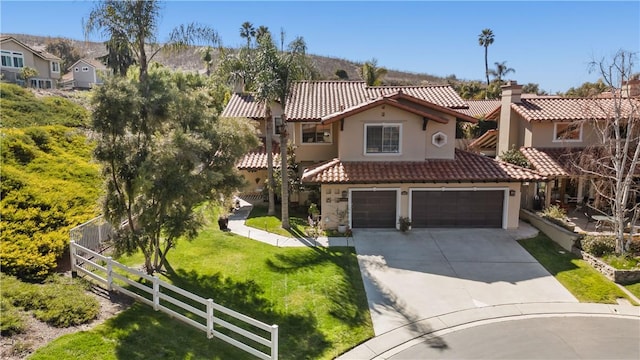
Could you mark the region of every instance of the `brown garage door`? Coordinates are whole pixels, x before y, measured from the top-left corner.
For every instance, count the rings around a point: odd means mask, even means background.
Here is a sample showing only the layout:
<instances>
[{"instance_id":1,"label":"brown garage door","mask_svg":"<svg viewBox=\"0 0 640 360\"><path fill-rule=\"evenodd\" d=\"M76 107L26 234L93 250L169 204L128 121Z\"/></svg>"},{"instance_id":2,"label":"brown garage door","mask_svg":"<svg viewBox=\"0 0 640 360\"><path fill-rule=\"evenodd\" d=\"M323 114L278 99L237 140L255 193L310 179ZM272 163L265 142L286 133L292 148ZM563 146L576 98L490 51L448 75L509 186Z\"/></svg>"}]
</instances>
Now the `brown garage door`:
<instances>
[{"instance_id":1,"label":"brown garage door","mask_svg":"<svg viewBox=\"0 0 640 360\"><path fill-rule=\"evenodd\" d=\"M396 225L396 201L397 191L352 191L352 228L394 228Z\"/></svg>"},{"instance_id":2,"label":"brown garage door","mask_svg":"<svg viewBox=\"0 0 640 360\"><path fill-rule=\"evenodd\" d=\"M412 191L412 226L417 227L471 227L498 228L502 227L504 191L500 190L492 191Z\"/></svg>"}]
</instances>

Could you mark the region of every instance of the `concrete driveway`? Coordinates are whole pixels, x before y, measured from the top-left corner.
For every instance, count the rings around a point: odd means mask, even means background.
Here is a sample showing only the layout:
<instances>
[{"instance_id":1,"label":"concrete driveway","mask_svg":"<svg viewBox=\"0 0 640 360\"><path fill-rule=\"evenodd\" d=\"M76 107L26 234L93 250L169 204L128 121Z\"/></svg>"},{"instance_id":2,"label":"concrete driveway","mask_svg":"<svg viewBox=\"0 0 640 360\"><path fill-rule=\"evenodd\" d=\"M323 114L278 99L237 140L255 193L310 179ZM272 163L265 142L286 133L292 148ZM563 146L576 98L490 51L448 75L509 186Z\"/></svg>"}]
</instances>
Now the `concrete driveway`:
<instances>
[{"instance_id":1,"label":"concrete driveway","mask_svg":"<svg viewBox=\"0 0 640 360\"><path fill-rule=\"evenodd\" d=\"M396 230L369 230L359 229L354 232L354 239L376 336L402 326L412 324L419 320L462 310L497 305L536 302L579 302L542 267L515 239L527 230L528 224L523 224L519 231L496 229L414 229L407 233L401 233ZM428 333L430 329L414 329Z\"/></svg>"}]
</instances>

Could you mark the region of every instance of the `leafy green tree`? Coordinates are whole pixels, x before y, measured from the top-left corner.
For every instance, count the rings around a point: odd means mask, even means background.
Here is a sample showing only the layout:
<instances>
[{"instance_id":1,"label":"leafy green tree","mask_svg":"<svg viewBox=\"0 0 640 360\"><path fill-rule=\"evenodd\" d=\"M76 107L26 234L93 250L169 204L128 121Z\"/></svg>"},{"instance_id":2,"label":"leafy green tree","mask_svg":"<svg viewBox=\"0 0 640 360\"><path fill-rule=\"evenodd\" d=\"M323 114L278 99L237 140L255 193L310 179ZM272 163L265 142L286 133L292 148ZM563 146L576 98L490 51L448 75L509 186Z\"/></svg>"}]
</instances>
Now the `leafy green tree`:
<instances>
[{"instance_id":1,"label":"leafy green tree","mask_svg":"<svg viewBox=\"0 0 640 360\"><path fill-rule=\"evenodd\" d=\"M31 87L30 80L32 78L36 78L34 77L38 76L38 72L36 69L26 66L21 69L20 74L21 78L25 81L25 86L27 87Z\"/></svg>"},{"instance_id":2,"label":"leafy green tree","mask_svg":"<svg viewBox=\"0 0 640 360\"><path fill-rule=\"evenodd\" d=\"M150 70L146 79L149 93L147 99L139 80L130 78L115 78L108 80L104 86L97 88L93 98L93 127L98 134L95 156L102 164L106 187L104 213L112 224L119 224L124 220L126 225L120 228L116 241L117 250L125 252L141 251L145 256L145 270L150 274L163 269L167 254L180 238L193 239L202 224L202 219L196 211L196 206L210 200L218 199L220 194L228 194L242 184L242 180L235 171L235 163L251 148L257 146L257 140L250 124L237 119L216 120L208 87L199 85L192 77L197 75L173 74L158 66ZM154 111L144 116L141 111L146 105Z\"/></svg>"},{"instance_id":3,"label":"leafy green tree","mask_svg":"<svg viewBox=\"0 0 640 360\"><path fill-rule=\"evenodd\" d=\"M201 58L205 65L206 69L206 75L209 76L211 75L211 68L213 64L212 51L214 50L209 46L206 47L201 49L202 54Z\"/></svg>"},{"instance_id":4,"label":"leafy green tree","mask_svg":"<svg viewBox=\"0 0 640 360\"><path fill-rule=\"evenodd\" d=\"M502 85L503 83L504 85L503 78L504 77L510 73L515 73L515 69L511 68L506 65L506 61L502 61L504 62L495 62L495 69L493 69L489 70L489 74L495 77L493 79Z\"/></svg>"},{"instance_id":5,"label":"leafy green tree","mask_svg":"<svg viewBox=\"0 0 640 360\"><path fill-rule=\"evenodd\" d=\"M539 89L539 84L535 83L528 83L523 85L522 92L524 93L542 95L547 95L547 91Z\"/></svg>"},{"instance_id":6,"label":"leafy green tree","mask_svg":"<svg viewBox=\"0 0 640 360\"><path fill-rule=\"evenodd\" d=\"M385 68L377 66L377 60L375 58L371 60L364 63L361 68L358 68L359 74L368 86L378 86L382 84L382 78L387 74L387 70Z\"/></svg>"},{"instance_id":7,"label":"leafy green tree","mask_svg":"<svg viewBox=\"0 0 640 360\"><path fill-rule=\"evenodd\" d=\"M125 76L129 68L137 63L130 44L126 35L119 31L115 30L114 29L109 40L104 43L107 51L107 54L97 59L104 63L109 69L113 70L113 74L121 76Z\"/></svg>"},{"instance_id":8,"label":"leafy green tree","mask_svg":"<svg viewBox=\"0 0 640 360\"><path fill-rule=\"evenodd\" d=\"M60 65L62 69L66 70L70 66L80 59L82 57L80 55L69 39L61 38L56 38L51 40L48 40L45 46L46 51L57 56L62 60Z\"/></svg>"},{"instance_id":9,"label":"leafy green tree","mask_svg":"<svg viewBox=\"0 0 640 360\"><path fill-rule=\"evenodd\" d=\"M338 69L337 71L336 69L335 75L340 79L344 80L348 80L349 78L347 72L343 69Z\"/></svg>"},{"instance_id":10,"label":"leafy green tree","mask_svg":"<svg viewBox=\"0 0 640 360\"><path fill-rule=\"evenodd\" d=\"M478 36L478 41L480 46L484 47L485 71L486 81L487 87L490 83L489 77L488 56L488 48L494 41L494 35L491 29L486 28L482 30L482 31Z\"/></svg>"},{"instance_id":11,"label":"leafy green tree","mask_svg":"<svg viewBox=\"0 0 640 360\"><path fill-rule=\"evenodd\" d=\"M592 97L602 93L608 90L608 87L602 79L598 79L595 83L587 82L576 88L572 87L563 94L558 94L567 97Z\"/></svg>"},{"instance_id":12,"label":"leafy green tree","mask_svg":"<svg viewBox=\"0 0 640 360\"><path fill-rule=\"evenodd\" d=\"M240 30L240 35L241 37L246 39L247 43L247 48L250 48L252 39L256 37L256 31L252 23L247 21L241 25Z\"/></svg>"}]
</instances>

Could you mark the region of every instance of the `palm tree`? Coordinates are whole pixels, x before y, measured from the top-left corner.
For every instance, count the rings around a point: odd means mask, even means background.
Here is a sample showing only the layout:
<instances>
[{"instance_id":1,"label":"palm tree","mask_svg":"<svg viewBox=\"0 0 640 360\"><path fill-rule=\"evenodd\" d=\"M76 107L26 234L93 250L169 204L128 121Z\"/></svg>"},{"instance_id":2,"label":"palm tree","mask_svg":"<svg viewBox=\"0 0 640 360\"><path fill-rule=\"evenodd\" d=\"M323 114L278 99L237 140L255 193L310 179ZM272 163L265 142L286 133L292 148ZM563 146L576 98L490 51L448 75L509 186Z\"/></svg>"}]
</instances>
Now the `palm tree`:
<instances>
[{"instance_id":1,"label":"palm tree","mask_svg":"<svg viewBox=\"0 0 640 360\"><path fill-rule=\"evenodd\" d=\"M212 56L211 51L212 53L212 48L209 46L206 47L199 50L202 54L202 60L205 64L206 68L206 73L207 77L209 77L211 73L211 67L213 63L212 60Z\"/></svg>"},{"instance_id":2,"label":"palm tree","mask_svg":"<svg viewBox=\"0 0 640 360\"><path fill-rule=\"evenodd\" d=\"M488 86L490 82L489 78L488 57L488 48L494 41L494 35L491 29L486 28L482 30L481 34L478 37L479 45L485 47L485 71L487 86Z\"/></svg>"},{"instance_id":3,"label":"palm tree","mask_svg":"<svg viewBox=\"0 0 640 360\"><path fill-rule=\"evenodd\" d=\"M515 73L515 69L511 68L506 65L506 61L502 61L504 62L495 62L495 69L489 70L489 74L490 74L495 77L495 81L496 79L501 85L503 82L503 77L509 74L510 73Z\"/></svg>"},{"instance_id":4,"label":"palm tree","mask_svg":"<svg viewBox=\"0 0 640 360\"><path fill-rule=\"evenodd\" d=\"M256 42L257 41L259 41L261 37L270 32L267 26L262 25L260 26L259 26L255 33Z\"/></svg>"},{"instance_id":5,"label":"palm tree","mask_svg":"<svg viewBox=\"0 0 640 360\"><path fill-rule=\"evenodd\" d=\"M298 37L291 42L286 52L279 52L270 34L267 33L259 39L258 43L256 75L256 99L264 104L267 123L267 141L268 167L272 167L272 161L270 157L271 114L270 107L271 102L279 102L284 111L286 107L286 102L294 81L312 77L312 72L309 64L306 60L306 44L303 38ZM287 146L288 138L286 122L286 112L282 113L282 127L280 133L282 192L281 200L282 220L282 227L286 229L290 228L289 217L289 193L287 167ZM269 180L272 188L273 182L272 171L267 170L271 175Z\"/></svg>"},{"instance_id":6,"label":"palm tree","mask_svg":"<svg viewBox=\"0 0 640 360\"><path fill-rule=\"evenodd\" d=\"M370 61L365 62L360 69L358 69L359 74L368 86L378 86L382 84L382 78L387 74L387 70L382 67L377 67L377 59L374 58Z\"/></svg>"},{"instance_id":7,"label":"palm tree","mask_svg":"<svg viewBox=\"0 0 640 360\"><path fill-rule=\"evenodd\" d=\"M118 31L113 31L109 40L104 43L107 51L107 54L97 59L103 63L110 69L112 70L115 75L125 76L130 66L136 64L136 60L130 44L126 35Z\"/></svg>"},{"instance_id":8,"label":"palm tree","mask_svg":"<svg viewBox=\"0 0 640 360\"><path fill-rule=\"evenodd\" d=\"M251 41L256 35L256 31L251 22L246 21L241 25L240 30L240 35L241 37L246 39L247 43L247 47L248 49L251 45Z\"/></svg>"}]
</instances>

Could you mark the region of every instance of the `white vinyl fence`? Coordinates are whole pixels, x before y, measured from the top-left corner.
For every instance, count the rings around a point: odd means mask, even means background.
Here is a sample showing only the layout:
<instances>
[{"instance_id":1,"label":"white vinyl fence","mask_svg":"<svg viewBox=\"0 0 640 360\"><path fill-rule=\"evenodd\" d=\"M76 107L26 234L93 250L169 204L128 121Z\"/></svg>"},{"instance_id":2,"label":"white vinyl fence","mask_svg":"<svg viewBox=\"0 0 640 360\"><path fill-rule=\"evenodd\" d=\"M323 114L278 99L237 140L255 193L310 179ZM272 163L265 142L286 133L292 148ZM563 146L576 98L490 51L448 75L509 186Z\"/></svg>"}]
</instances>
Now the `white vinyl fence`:
<instances>
[{"instance_id":1,"label":"white vinyl fence","mask_svg":"<svg viewBox=\"0 0 640 360\"><path fill-rule=\"evenodd\" d=\"M115 290L151 306L157 311L161 311L206 333L208 338L218 338L261 359L278 359L278 326L266 324L215 303L212 299L207 299L191 293L161 280L156 276L150 276L134 269L129 268L111 259L76 243L72 240L70 246L72 272L84 275L96 281L111 291ZM142 281L133 281L117 272L125 272L145 280L146 284ZM249 340L253 347L237 339ZM192 314L189 318L185 313ZM177 312L178 308L184 312Z\"/></svg>"}]
</instances>

